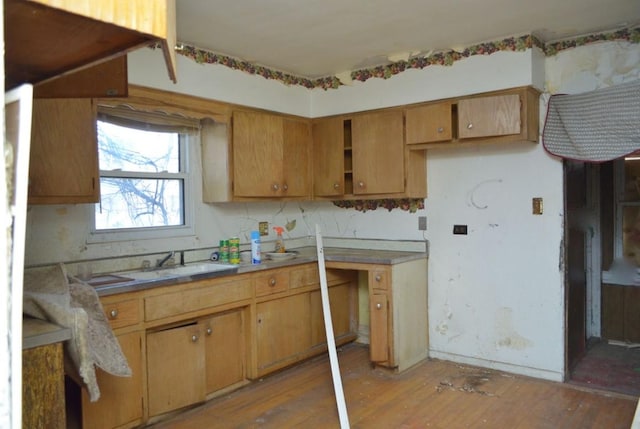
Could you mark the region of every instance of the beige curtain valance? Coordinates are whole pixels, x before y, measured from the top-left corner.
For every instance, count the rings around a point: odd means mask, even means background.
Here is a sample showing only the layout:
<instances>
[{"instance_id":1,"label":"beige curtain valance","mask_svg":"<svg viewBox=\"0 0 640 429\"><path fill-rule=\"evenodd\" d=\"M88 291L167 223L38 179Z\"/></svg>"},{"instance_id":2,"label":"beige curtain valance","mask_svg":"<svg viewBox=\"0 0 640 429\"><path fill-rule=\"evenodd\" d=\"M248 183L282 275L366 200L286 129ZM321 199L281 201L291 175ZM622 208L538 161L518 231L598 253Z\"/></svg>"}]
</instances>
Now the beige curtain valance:
<instances>
[{"instance_id":1,"label":"beige curtain valance","mask_svg":"<svg viewBox=\"0 0 640 429\"><path fill-rule=\"evenodd\" d=\"M159 112L150 112L138 110L126 105L118 106L98 106L98 119L104 121L127 127L149 131L162 132L175 132L185 134L197 133L200 128L200 120L186 117L175 114L170 114Z\"/></svg>"},{"instance_id":2,"label":"beige curtain valance","mask_svg":"<svg viewBox=\"0 0 640 429\"><path fill-rule=\"evenodd\" d=\"M560 157L589 162L600 162L612 160L640 150L640 80L575 95L554 95L550 97L542 139L545 150Z\"/></svg>"}]
</instances>

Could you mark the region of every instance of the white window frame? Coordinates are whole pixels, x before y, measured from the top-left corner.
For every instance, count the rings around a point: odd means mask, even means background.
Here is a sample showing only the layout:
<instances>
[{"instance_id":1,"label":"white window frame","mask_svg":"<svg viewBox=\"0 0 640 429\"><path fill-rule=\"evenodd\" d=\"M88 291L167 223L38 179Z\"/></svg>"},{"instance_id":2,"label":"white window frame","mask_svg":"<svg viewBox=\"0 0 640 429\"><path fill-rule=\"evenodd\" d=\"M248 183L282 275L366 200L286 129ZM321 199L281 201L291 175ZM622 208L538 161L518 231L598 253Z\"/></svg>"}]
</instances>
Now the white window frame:
<instances>
[{"instance_id":1,"label":"white window frame","mask_svg":"<svg viewBox=\"0 0 640 429\"><path fill-rule=\"evenodd\" d=\"M90 232L87 240L88 244L100 243L172 238L195 236L195 208L193 196L194 170L191 166L192 147L199 143L199 134L179 133L180 137L179 144L181 173L146 173L142 172L136 173L134 177L142 178L146 177L156 179L168 178L172 179L181 178L184 184L183 195L184 225L118 229L108 229L96 230L95 225L95 206L91 205L91 215ZM131 172L107 171L100 170L100 178L104 174L110 177L132 177Z\"/></svg>"}]
</instances>

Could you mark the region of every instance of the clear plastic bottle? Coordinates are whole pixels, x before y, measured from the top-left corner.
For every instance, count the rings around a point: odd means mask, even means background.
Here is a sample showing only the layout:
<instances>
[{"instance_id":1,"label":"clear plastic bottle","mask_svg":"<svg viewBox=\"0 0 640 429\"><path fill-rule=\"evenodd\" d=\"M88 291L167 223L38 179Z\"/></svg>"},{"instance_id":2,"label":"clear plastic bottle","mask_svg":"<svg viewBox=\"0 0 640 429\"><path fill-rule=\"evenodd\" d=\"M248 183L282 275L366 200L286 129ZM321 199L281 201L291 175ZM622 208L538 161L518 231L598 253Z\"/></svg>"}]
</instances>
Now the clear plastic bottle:
<instances>
[{"instance_id":1,"label":"clear plastic bottle","mask_svg":"<svg viewBox=\"0 0 640 429\"><path fill-rule=\"evenodd\" d=\"M285 229L279 226L278 226L273 227L273 228L277 235L275 246L275 250L273 250L277 253L284 253L287 251L286 250L282 234L284 230Z\"/></svg>"},{"instance_id":2,"label":"clear plastic bottle","mask_svg":"<svg viewBox=\"0 0 640 429\"><path fill-rule=\"evenodd\" d=\"M259 231L251 231L251 258L252 264L261 264L261 249L260 236Z\"/></svg>"}]
</instances>

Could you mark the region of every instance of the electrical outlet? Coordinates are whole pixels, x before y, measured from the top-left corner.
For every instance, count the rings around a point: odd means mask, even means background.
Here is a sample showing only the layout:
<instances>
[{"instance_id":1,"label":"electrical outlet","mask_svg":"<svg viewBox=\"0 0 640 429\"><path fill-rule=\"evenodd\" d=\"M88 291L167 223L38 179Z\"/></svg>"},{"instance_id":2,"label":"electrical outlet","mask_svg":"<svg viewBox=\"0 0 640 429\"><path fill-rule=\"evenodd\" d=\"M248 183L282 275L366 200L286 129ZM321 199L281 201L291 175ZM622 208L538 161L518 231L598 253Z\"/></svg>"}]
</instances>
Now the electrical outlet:
<instances>
[{"instance_id":1,"label":"electrical outlet","mask_svg":"<svg viewBox=\"0 0 640 429\"><path fill-rule=\"evenodd\" d=\"M268 222L264 221L260 222L259 223L259 232L260 236L266 236L270 233L269 232Z\"/></svg>"},{"instance_id":2,"label":"electrical outlet","mask_svg":"<svg viewBox=\"0 0 640 429\"><path fill-rule=\"evenodd\" d=\"M543 198L539 197L536 197L532 198L532 214L537 215L542 215L543 213Z\"/></svg>"},{"instance_id":3,"label":"electrical outlet","mask_svg":"<svg viewBox=\"0 0 640 429\"><path fill-rule=\"evenodd\" d=\"M427 229L427 220L426 216L419 216L418 219L418 229L421 231L426 231Z\"/></svg>"},{"instance_id":4,"label":"electrical outlet","mask_svg":"<svg viewBox=\"0 0 640 429\"><path fill-rule=\"evenodd\" d=\"M467 235L467 225L454 225L453 228L453 234L458 235Z\"/></svg>"}]
</instances>

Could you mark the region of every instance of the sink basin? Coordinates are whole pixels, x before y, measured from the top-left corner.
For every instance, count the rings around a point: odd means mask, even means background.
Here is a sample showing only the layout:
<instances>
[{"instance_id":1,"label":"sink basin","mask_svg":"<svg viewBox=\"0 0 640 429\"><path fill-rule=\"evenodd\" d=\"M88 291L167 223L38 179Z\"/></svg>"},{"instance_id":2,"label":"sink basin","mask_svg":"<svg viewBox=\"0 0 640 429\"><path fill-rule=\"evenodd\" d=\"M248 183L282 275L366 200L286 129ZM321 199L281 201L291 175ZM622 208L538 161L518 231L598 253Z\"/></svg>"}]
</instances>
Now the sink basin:
<instances>
[{"instance_id":1,"label":"sink basin","mask_svg":"<svg viewBox=\"0 0 640 429\"><path fill-rule=\"evenodd\" d=\"M165 268L147 271L137 271L122 273L122 275L137 281L144 281L165 279L185 277L209 277L218 274L234 272L238 269L238 265L228 264L224 264L209 262L205 262Z\"/></svg>"}]
</instances>

